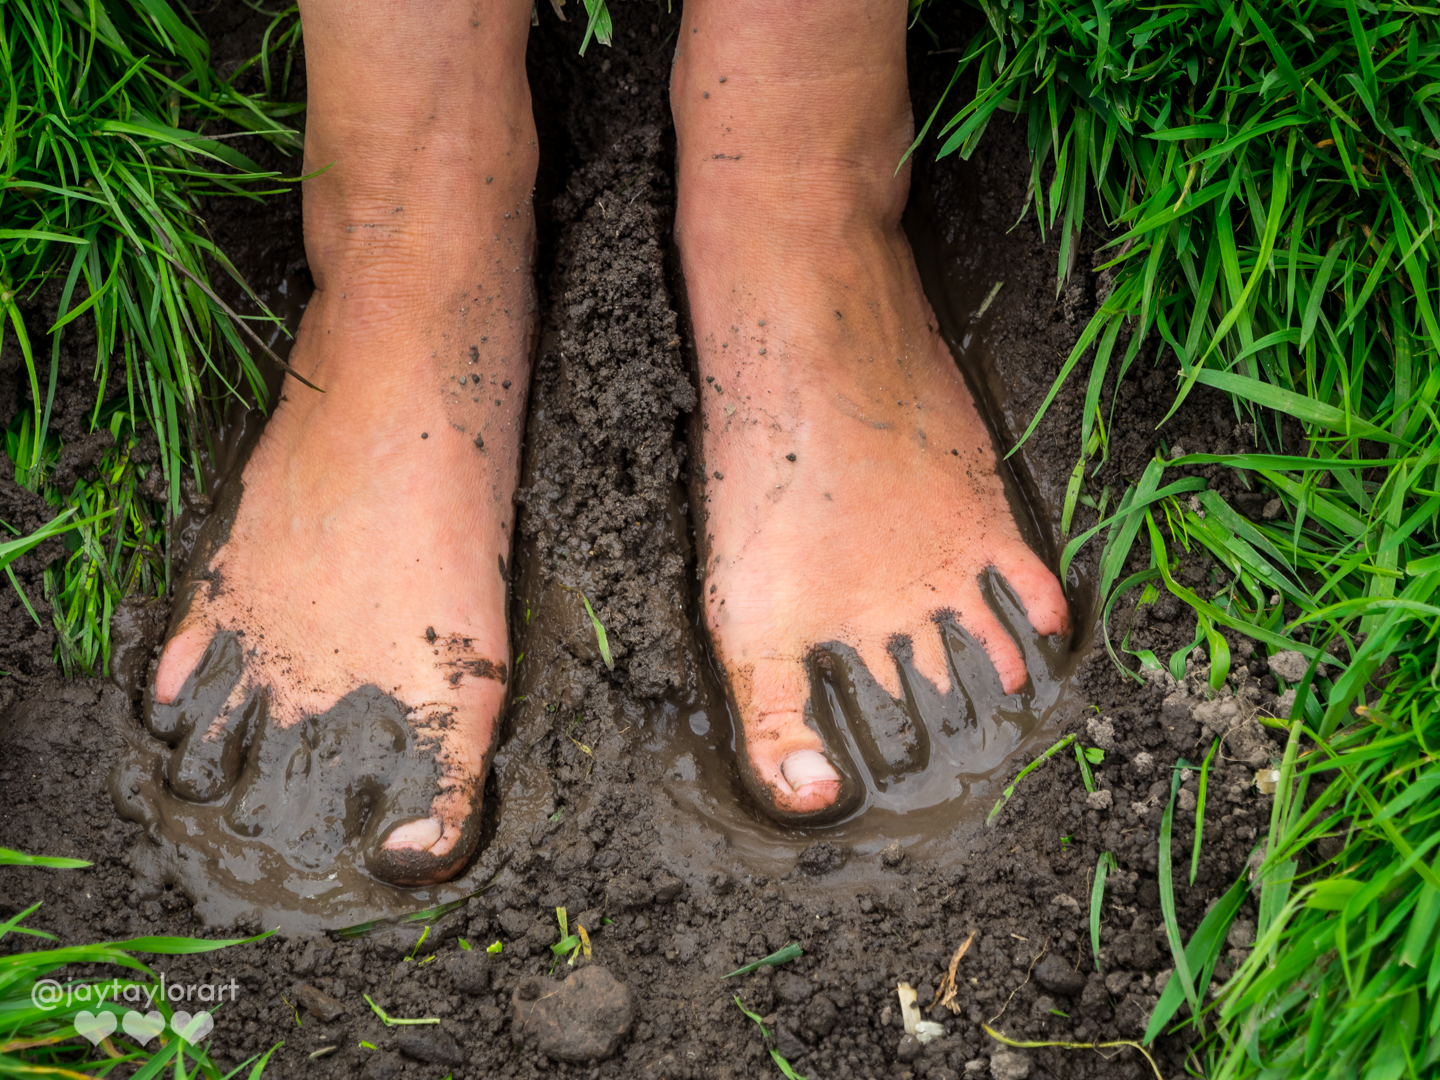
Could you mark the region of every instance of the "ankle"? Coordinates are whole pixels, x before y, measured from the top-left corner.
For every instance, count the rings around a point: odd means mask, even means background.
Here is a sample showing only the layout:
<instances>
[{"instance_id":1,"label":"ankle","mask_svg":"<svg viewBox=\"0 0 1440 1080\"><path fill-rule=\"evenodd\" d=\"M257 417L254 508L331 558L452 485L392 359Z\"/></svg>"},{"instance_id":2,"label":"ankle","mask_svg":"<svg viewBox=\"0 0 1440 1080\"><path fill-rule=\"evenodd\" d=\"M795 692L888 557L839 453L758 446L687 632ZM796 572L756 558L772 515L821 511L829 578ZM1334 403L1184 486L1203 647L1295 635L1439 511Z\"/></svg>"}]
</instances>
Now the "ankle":
<instances>
[{"instance_id":1,"label":"ankle","mask_svg":"<svg viewBox=\"0 0 1440 1080\"><path fill-rule=\"evenodd\" d=\"M773 237L779 244L852 243L857 233L881 236L897 230L908 193L909 168L898 168L914 131L905 68L903 7L877 12L867 3L852 11L780 10L759 0L713 5L707 0L691 0L670 84L678 140L679 230L693 233L726 218L748 233Z\"/></svg>"}]
</instances>

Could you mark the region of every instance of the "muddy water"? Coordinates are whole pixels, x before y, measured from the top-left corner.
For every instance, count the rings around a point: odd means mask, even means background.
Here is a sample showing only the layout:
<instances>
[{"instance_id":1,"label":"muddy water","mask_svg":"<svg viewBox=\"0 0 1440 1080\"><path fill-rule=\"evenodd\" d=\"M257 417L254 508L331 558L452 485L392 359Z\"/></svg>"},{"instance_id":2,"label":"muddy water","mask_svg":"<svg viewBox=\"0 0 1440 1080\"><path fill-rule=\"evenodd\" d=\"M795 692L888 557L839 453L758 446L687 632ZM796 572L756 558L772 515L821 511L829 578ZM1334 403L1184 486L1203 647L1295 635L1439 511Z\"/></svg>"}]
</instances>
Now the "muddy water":
<instances>
[{"instance_id":1,"label":"muddy water","mask_svg":"<svg viewBox=\"0 0 1440 1080\"><path fill-rule=\"evenodd\" d=\"M1005 694L982 648L948 618L939 623L950 661L951 688L944 695L914 671L906 651L896 656L905 698L894 701L848 648L839 645L822 648L811 658L812 716L841 772L859 782L860 794L854 807L836 823L810 828L781 827L762 813L745 792L736 765L735 719L725 702L718 675L707 666L693 693L681 701L664 703L651 712L642 750L665 760L665 787L675 802L720 829L742 860L770 874L793 860L798 851L818 840L843 844L861 856L875 853L895 840L922 857L961 827L979 825L995 803L1008 760L1019 751L1034 752L1055 735L1060 717L1078 704L1070 684L1075 662L1067 642L1043 638L1031 631L1020 607L1003 583L991 580L985 590L988 601L1020 644L1032 677L1017 694Z\"/></svg>"}]
</instances>

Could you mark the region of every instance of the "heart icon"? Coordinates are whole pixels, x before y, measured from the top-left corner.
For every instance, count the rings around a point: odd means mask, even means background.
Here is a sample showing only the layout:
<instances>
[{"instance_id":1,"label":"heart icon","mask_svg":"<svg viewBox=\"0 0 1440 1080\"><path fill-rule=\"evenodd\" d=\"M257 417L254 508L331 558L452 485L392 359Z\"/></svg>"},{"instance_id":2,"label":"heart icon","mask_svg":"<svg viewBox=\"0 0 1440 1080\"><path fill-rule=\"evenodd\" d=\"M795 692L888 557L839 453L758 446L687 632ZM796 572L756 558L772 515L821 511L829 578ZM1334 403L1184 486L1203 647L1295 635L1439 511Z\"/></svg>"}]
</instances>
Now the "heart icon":
<instances>
[{"instance_id":1,"label":"heart icon","mask_svg":"<svg viewBox=\"0 0 1440 1080\"><path fill-rule=\"evenodd\" d=\"M171 1024L172 1030L185 1041L194 1044L205 1038L214 1028L213 1016L206 1010L193 1015L185 1011L175 1011L172 1017Z\"/></svg>"},{"instance_id":2,"label":"heart icon","mask_svg":"<svg viewBox=\"0 0 1440 1080\"><path fill-rule=\"evenodd\" d=\"M97 1045L116 1030L117 1020L114 1013L106 1011L97 1015L86 1010L82 1010L77 1013L74 1022L76 1033L90 1041L93 1045Z\"/></svg>"},{"instance_id":3,"label":"heart icon","mask_svg":"<svg viewBox=\"0 0 1440 1080\"><path fill-rule=\"evenodd\" d=\"M143 1015L137 1011L131 1010L125 1013L121 1023L124 1032L143 1047L164 1031L165 1021L160 1011L153 1010Z\"/></svg>"}]
</instances>

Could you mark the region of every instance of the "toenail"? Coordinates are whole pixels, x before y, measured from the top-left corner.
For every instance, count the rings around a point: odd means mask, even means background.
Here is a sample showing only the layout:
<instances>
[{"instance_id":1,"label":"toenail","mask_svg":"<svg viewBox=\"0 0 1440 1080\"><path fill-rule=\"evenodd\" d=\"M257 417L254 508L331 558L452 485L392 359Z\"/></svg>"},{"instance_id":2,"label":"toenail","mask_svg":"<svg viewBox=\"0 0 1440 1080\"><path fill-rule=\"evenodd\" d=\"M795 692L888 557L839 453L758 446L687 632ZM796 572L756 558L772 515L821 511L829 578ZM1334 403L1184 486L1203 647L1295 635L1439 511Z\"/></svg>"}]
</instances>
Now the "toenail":
<instances>
[{"instance_id":1,"label":"toenail","mask_svg":"<svg viewBox=\"0 0 1440 1080\"><path fill-rule=\"evenodd\" d=\"M402 824L393 829L384 844L385 849L392 851L403 850L429 851L440 839L443 834L443 826L436 818L424 818Z\"/></svg>"},{"instance_id":2,"label":"toenail","mask_svg":"<svg viewBox=\"0 0 1440 1080\"><path fill-rule=\"evenodd\" d=\"M800 750L788 756L781 764L781 771L788 783L797 791L810 785L840 781L840 776L822 752L814 750Z\"/></svg>"}]
</instances>

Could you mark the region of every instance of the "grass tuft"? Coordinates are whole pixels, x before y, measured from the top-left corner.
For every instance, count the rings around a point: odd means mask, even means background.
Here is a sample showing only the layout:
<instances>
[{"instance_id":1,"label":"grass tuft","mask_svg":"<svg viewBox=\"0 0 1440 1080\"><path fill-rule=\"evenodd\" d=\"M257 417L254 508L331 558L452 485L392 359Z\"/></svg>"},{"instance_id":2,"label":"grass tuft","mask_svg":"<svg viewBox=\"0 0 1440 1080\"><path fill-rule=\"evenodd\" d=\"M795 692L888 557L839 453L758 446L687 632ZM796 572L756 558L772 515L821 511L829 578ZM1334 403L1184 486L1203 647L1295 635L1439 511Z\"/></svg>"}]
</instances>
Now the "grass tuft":
<instances>
[{"instance_id":1,"label":"grass tuft","mask_svg":"<svg viewBox=\"0 0 1440 1080\"><path fill-rule=\"evenodd\" d=\"M254 331L216 295L212 272L230 278L260 311L265 309L206 231L198 201L213 194L257 198L277 189L278 174L262 169L227 141L231 134L255 134L286 150L299 148L298 137L277 120L296 109L245 96L211 69L207 44L185 9L161 0L30 0L0 7L0 291L0 346L8 333L18 346L30 399L14 418L0 418L16 482L74 518L63 558L45 572L44 586L57 634L57 658L68 674L103 674L108 665L110 615L125 596L161 596L171 577L165 530L180 512L184 479L200 484L207 423L228 395L265 400L264 380L242 337ZM86 425L90 434L106 433L111 445L78 480L58 469L65 448L52 423L64 338L81 318L93 326L95 399ZM41 311L49 322L41 337L32 319Z\"/></svg>"},{"instance_id":2,"label":"grass tuft","mask_svg":"<svg viewBox=\"0 0 1440 1080\"><path fill-rule=\"evenodd\" d=\"M1033 162L1026 212L1058 234L1057 285L1075 271L1080 232L1102 220L1111 234L1099 270L1100 303L1024 435L1032 436L1065 379L1085 380L1077 465L1062 512L1068 529L1077 505L1106 506L1109 491L1095 491L1115 406L1105 387L1118 386L1144 351L1177 373L1171 416L1200 385L1225 394L1233 407L1235 452L1157 458L1125 483L1112 510L1066 542L1064 566L1091 540L1099 541L1102 626L1123 597L1166 589L1194 610L1212 687L1222 693L1238 635L1268 651L1297 650L1313 663L1296 691L1264 852L1253 882L1240 882L1211 909L1182 950L1146 1036L1152 1039L1208 981L1231 920L1251 883L1259 889L1258 941L1209 1010L1213 1036L1196 1053L1208 1077L1414 1075L1435 1068L1440 962L1433 938L1440 911L1434 792L1440 787L1440 603L1440 311L1440 11L1395 0L1323 0L1275 5L1188 0L1161 8L1128 0L974 0L986 19L962 52L950 85L975 92L942 120L942 100L915 143L938 126L939 155L972 153L990 123L1005 116L1025 125ZM1250 521L1209 486L1224 472L1278 503L1278 511ZM1222 573L1203 593L1175 575L1180 551L1207 553Z\"/></svg>"}]
</instances>

